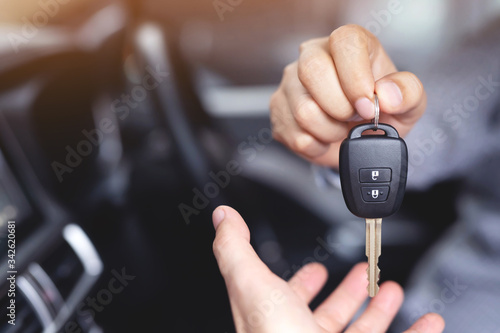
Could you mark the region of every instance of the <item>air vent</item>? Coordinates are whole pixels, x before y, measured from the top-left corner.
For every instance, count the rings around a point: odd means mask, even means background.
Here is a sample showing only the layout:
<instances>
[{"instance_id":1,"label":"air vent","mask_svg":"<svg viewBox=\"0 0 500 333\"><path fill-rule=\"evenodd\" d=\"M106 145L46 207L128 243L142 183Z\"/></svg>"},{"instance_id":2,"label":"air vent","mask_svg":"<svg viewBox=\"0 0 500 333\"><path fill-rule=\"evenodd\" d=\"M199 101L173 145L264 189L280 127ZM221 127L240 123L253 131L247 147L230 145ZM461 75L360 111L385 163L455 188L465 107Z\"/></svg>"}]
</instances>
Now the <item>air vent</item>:
<instances>
[{"instance_id":1,"label":"air vent","mask_svg":"<svg viewBox=\"0 0 500 333\"><path fill-rule=\"evenodd\" d=\"M75 313L76 307L86 296L97 280L102 270L102 263L96 251L88 237L78 225L70 224L64 227L62 231L62 238L59 245L55 246L48 255L47 259L41 261L41 263L33 262L29 264L25 272L17 278L18 293L16 291L16 325L13 326L1 320L0 333L9 332L35 332L54 333L59 331ZM7 318L7 309L9 298L0 299L1 312L2 318ZM91 323L81 332L90 332L96 329L95 323Z\"/></svg>"},{"instance_id":2,"label":"air vent","mask_svg":"<svg viewBox=\"0 0 500 333\"><path fill-rule=\"evenodd\" d=\"M41 267L48 277L57 288L62 298L66 300L82 275L84 274L84 268L78 257L67 242L62 242L47 259L40 264ZM33 272L43 278L43 273L40 274ZM30 270L34 270L32 266Z\"/></svg>"}]
</instances>

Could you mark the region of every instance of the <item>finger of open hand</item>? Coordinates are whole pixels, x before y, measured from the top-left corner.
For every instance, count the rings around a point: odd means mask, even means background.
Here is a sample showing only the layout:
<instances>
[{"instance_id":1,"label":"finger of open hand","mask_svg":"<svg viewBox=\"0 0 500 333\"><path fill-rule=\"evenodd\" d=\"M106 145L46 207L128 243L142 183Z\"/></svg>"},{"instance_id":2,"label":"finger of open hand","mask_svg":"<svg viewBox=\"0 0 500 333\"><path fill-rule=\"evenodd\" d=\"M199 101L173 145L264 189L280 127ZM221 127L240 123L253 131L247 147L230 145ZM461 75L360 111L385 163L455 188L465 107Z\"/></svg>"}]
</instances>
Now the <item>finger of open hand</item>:
<instances>
[{"instance_id":1,"label":"finger of open hand","mask_svg":"<svg viewBox=\"0 0 500 333\"><path fill-rule=\"evenodd\" d=\"M301 268L298 272L297 271L294 275L288 282L288 284L297 295L308 305L317 295L322 288L326 282L328 275L326 268L322 265L318 263L311 263Z\"/></svg>"},{"instance_id":2,"label":"finger of open hand","mask_svg":"<svg viewBox=\"0 0 500 333\"><path fill-rule=\"evenodd\" d=\"M405 333L442 333L445 327L445 322L443 318L439 314L433 313L429 313L419 318L407 331L403 332Z\"/></svg>"},{"instance_id":3,"label":"finger of open hand","mask_svg":"<svg viewBox=\"0 0 500 333\"><path fill-rule=\"evenodd\" d=\"M314 312L315 318L320 326L324 328L328 332L335 332L340 331L346 326L363 303L368 295L366 290L367 282L366 275L367 263L360 263L353 267L336 289L328 297Z\"/></svg>"},{"instance_id":4,"label":"finger of open hand","mask_svg":"<svg viewBox=\"0 0 500 333\"><path fill-rule=\"evenodd\" d=\"M363 313L346 331L347 333L383 332L385 332L394 318L403 301L403 290L397 283L390 281L382 284L378 293L370 302L367 308Z\"/></svg>"},{"instance_id":5,"label":"finger of open hand","mask_svg":"<svg viewBox=\"0 0 500 333\"><path fill-rule=\"evenodd\" d=\"M239 213L231 207L225 206L220 206L214 211L213 215L214 225L216 229L216 235L213 244L213 251L215 256L221 273L225 280L229 291L231 291L233 284L242 282L242 281L258 283L258 279L248 279L248 276L265 276L272 274L268 268L261 260L256 253L250 243L250 235L249 230L245 222Z\"/></svg>"}]
</instances>

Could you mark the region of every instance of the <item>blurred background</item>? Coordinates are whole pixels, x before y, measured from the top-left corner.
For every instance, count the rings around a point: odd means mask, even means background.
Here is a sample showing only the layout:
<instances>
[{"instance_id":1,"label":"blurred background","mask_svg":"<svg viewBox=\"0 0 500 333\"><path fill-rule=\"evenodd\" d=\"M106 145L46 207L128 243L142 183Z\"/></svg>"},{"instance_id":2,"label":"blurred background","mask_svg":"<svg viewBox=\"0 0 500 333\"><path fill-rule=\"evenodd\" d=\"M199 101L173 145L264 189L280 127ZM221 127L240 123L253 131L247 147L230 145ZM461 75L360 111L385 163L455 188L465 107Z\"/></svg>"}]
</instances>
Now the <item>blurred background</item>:
<instances>
[{"instance_id":1,"label":"blurred background","mask_svg":"<svg viewBox=\"0 0 500 333\"><path fill-rule=\"evenodd\" d=\"M330 292L355 262L364 261L364 222L347 212L339 187L329 186L318 170L271 139L268 100L279 84L284 66L297 59L300 42L327 35L342 24L357 23L377 35L399 69L420 73L462 41L480 34L481 29L500 15L500 1L430 0L396 1L259 0L139 1L27 0L19 2L0 0L0 231L1 238L0 332L234 332L227 295L210 248L214 237L210 214L218 204L229 204L240 211L251 228L252 242L262 260L278 275L287 279L303 264L316 260L326 265L331 275L325 290L314 303L313 307ZM409 190L400 213L384 220L382 280L391 279L405 285L416 263L455 220L456 180L447 180L421 190ZM8 291L7 223L16 220L17 318L16 327L5 323Z\"/></svg>"}]
</instances>

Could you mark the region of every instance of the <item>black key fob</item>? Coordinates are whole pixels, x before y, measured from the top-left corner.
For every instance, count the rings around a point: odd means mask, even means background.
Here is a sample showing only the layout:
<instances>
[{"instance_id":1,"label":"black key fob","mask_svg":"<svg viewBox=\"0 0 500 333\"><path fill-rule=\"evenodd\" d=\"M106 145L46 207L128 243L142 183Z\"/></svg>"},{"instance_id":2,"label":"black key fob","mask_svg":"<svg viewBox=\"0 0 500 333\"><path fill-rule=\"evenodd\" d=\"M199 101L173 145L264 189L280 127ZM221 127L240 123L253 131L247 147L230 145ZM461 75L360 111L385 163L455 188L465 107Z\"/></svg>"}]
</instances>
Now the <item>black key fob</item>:
<instances>
[{"instance_id":1,"label":"black key fob","mask_svg":"<svg viewBox=\"0 0 500 333\"><path fill-rule=\"evenodd\" d=\"M396 129L390 125L381 123L377 125L371 124L358 125L351 130L348 137L343 141L340 148L339 167L342 191L347 207L354 215L364 218L382 218L392 215L399 209L403 199L406 186L408 162L408 154L405 142L400 138ZM386 132L382 135L363 135L363 132L377 129Z\"/></svg>"}]
</instances>

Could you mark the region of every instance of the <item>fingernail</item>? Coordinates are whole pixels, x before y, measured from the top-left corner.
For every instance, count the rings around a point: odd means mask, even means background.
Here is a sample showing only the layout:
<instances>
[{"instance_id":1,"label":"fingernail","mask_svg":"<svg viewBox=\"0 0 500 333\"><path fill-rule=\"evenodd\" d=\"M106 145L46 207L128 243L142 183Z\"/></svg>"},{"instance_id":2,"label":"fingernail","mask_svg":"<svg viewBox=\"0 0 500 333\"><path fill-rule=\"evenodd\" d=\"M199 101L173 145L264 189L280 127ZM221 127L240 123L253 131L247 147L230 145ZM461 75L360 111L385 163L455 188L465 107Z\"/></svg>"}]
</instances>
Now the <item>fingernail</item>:
<instances>
[{"instance_id":1,"label":"fingernail","mask_svg":"<svg viewBox=\"0 0 500 333\"><path fill-rule=\"evenodd\" d=\"M364 97L357 100L354 105L356 110L361 117L368 120L374 118L374 105L372 101L365 97Z\"/></svg>"},{"instance_id":2,"label":"fingernail","mask_svg":"<svg viewBox=\"0 0 500 333\"><path fill-rule=\"evenodd\" d=\"M403 96L401 91L398 85L391 81L385 81L377 85L377 91L379 98L393 107L397 107L401 104L403 100Z\"/></svg>"},{"instance_id":3,"label":"fingernail","mask_svg":"<svg viewBox=\"0 0 500 333\"><path fill-rule=\"evenodd\" d=\"M213 212L213 214L212 216L214 228L216 229L223 220L225 217L225 212L223 208L219 207Z\"/></svg>"}]
</instances>

